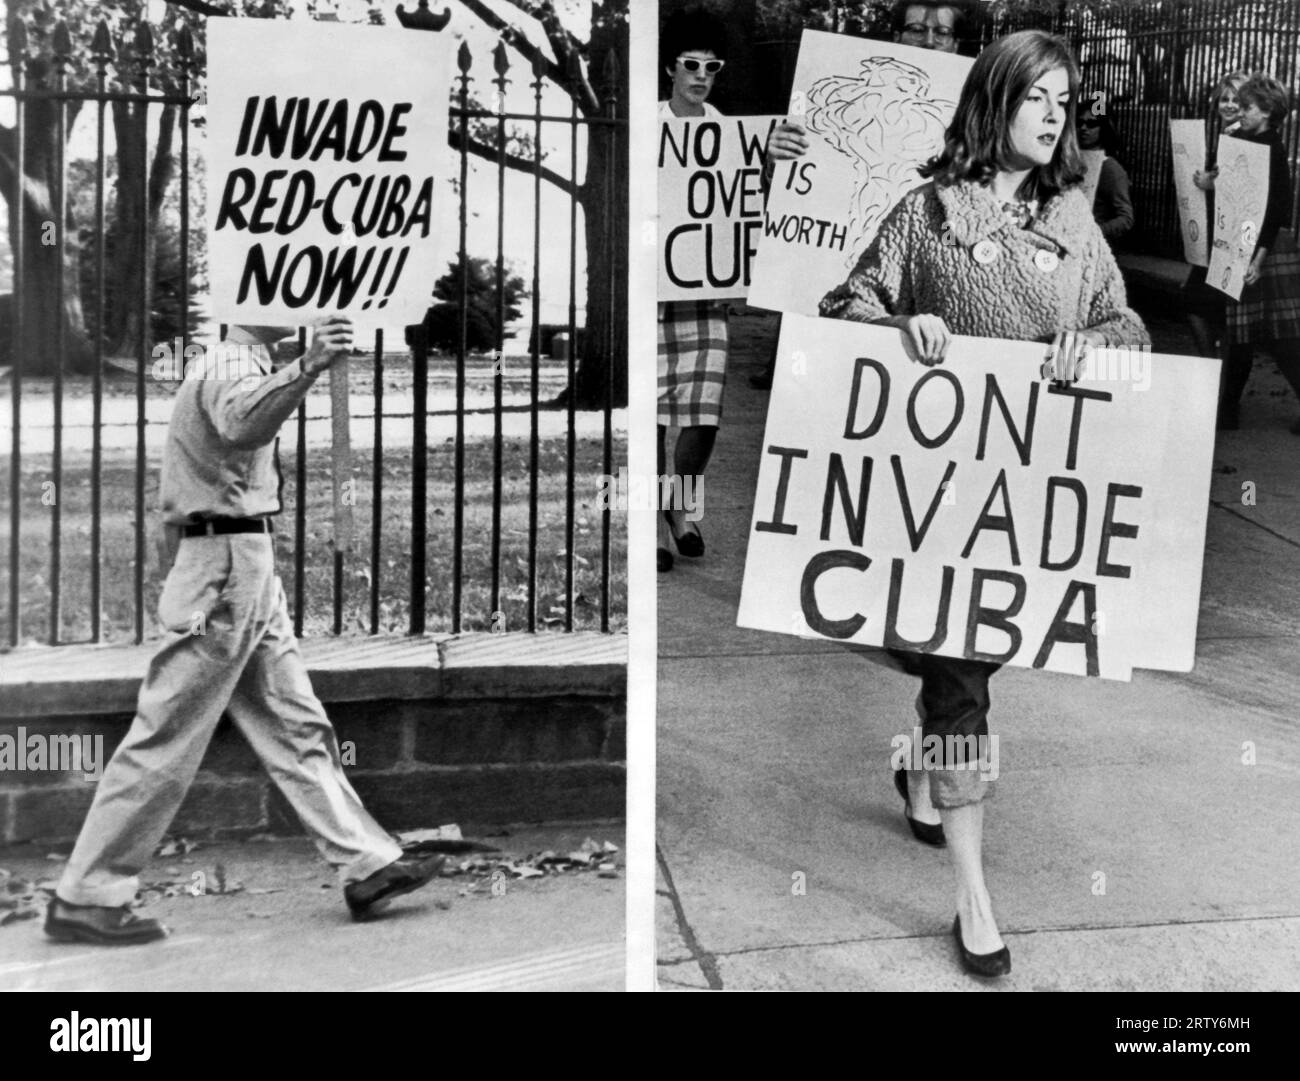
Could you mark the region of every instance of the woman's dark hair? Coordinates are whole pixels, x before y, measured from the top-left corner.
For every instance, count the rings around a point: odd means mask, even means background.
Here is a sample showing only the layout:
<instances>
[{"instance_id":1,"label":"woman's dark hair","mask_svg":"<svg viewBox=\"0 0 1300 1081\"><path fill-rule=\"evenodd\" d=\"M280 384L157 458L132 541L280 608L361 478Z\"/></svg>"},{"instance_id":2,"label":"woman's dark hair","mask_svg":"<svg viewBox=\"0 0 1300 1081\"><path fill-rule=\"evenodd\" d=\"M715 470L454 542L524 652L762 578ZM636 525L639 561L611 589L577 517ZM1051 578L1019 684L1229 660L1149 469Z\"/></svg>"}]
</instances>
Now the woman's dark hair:
<instances>
[{"instance_id":1,"label":"woman's dark hair","mask_svg":"<svg viewBox=\"0 0 1300 1081\"><path fill-rule=\"evenodd\" d=\"M1078 113L1077 123L1081 124L1087 121L1095 122L1099 127L1099 148L1105 152L1107 156L1122 164L1123 154L1123 143L1118 131L1110 116L1104 113L1092 113L1090 108Z\"/></svg>"},{"instance_id":2,"label":"woman's dark hair","mask_svg":"<svg viewBox=\"0 0 1300 1081\"><path fill-rule=\"evenodd\" d=\"M727 35L725 26L717 17L699 7L693 7L675 12L666 19L661 29L660 40L660 55L661 67L670 69L674 67L678 56L687 51L711 51L720 59L725 59L727 52L726 45Z\"/></svg>"},{"instance_id":3,"label":"woman's dark hair","mask_svg":"<svg viewBox=\"0 0 1300 1081\"><path fill-rule=\"evenodd\" d=\"M1243 104L1254 104L1269 115L1271 128L1278 129L1285 120L1290 110L1289 94L1281 82L1269 74L1258 72L1253 74L1238 89L1238 101Z\"/></svg>"},{"instance_id":4,"label":"woman's dark hair","mask_svg":"<svg viewBox=\"0 0 1300 1081\"><path fill-rule=\"evenodd\" d=\"M1016 112L1024 102L1036 81L1045 73L1062 67L1067 71L1070 96L1055 153L1050 164L1033 169L1027 182L1033 196L1043 201L1084 178L1084 171L1078 148L1075 123L1080 78L1077 63L1066 41L1040 30L1026 30L997 39L980 53L972 66L963 85L952 122L945 133L944 149L921 169L921 175L945 186L964 179L986 182L1011 158L1010 125Z\"/></svg>"}]
</instances>

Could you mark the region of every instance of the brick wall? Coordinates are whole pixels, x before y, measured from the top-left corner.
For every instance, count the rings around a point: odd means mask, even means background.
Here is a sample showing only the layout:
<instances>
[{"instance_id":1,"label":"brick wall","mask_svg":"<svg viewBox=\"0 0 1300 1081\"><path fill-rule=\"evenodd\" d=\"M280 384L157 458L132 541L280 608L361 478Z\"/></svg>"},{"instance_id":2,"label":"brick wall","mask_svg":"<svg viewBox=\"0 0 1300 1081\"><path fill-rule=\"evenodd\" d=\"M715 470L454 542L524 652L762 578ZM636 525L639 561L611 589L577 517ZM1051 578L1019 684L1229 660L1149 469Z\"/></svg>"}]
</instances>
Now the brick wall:
<instances>
[{"instance_id":1,"label":"brick wall","mask_svg":"<svg viewBox=\"0 0 1300 1081\"><path fill-rule=\"evenodd\" d=\"M345 755L345 772L370 810L387 829L398 830L459 821L485 824L582 818L618 818L624 814L625 704L621 696L559 695L532 699L402 700L326 703ZM301 832L296 818L234 725L223 718L171 832L201 835ZM0 842L66 842L76 837L97 783L78 773L7 770L0 773ZM102 735L106 760L128 729L131 714L99 716L80 714L0 721L0 736Z\"/></svg>"}]
</instances>

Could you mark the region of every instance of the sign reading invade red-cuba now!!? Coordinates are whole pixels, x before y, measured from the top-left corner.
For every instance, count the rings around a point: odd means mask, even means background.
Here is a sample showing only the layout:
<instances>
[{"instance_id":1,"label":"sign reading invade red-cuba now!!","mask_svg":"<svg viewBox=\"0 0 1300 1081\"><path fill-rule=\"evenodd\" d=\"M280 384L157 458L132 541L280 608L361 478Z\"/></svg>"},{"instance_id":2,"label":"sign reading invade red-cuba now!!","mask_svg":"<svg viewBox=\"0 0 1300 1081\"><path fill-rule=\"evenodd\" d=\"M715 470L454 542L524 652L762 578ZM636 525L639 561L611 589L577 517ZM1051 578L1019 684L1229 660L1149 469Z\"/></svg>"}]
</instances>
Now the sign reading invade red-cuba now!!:
<instances>
[{"instance_id":1,"label":"sign reading invade red-cuba now!!","mask_svg":"<svg viewBox=\"0 0 1300 1081\"><path fill-rule=\"evenodd\" d=\"M433 231L439 183L439 150L446 142L451 42L397 28L362 27L298 20L213 19L208 28L208 222L214 318L223 322L303 326L329 312L343 312L360 321L397 325L419 323L427 309L439 266Z\"/></svg>"},{"instance_id":2,"label":"sign reading invade red-cuba now!!","mask_svg":"<svg viewBox=\"0 0 1300 1081\"><path fill-rule=\"evenodd\" d=\"M908 359L896 328L787 315L782 328L737 621L742 627L1124 680L1137 668L1189 671L1193 665L1218 389L1218 361L1106 349L1088 356L1084 377L1070 385L1043 379L1046 345L954 336L943 365L927 367Z\"/></svg>"}]
</instances>

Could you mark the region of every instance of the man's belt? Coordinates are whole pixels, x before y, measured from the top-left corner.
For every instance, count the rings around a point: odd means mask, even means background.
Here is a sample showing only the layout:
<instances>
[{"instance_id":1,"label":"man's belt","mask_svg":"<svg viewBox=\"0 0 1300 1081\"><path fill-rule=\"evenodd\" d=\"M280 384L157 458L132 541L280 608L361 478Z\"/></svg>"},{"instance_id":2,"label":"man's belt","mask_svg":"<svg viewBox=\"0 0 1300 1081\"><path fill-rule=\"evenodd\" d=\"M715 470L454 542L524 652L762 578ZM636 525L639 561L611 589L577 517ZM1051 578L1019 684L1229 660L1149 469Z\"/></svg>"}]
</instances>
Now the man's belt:
<instances>
[{"instance_id":1,"label":"man's belt","mask_svg":"<svg viewBox=\"0 0 1300 1081\"><path fill-rule=\"evenodd\" d=\"M269 518L254 517L250 518L222 517L214 517L182 526L183 537L192 537L239 534L268 534L272 532L272 524Z\"/></svg>"}]
</instances>

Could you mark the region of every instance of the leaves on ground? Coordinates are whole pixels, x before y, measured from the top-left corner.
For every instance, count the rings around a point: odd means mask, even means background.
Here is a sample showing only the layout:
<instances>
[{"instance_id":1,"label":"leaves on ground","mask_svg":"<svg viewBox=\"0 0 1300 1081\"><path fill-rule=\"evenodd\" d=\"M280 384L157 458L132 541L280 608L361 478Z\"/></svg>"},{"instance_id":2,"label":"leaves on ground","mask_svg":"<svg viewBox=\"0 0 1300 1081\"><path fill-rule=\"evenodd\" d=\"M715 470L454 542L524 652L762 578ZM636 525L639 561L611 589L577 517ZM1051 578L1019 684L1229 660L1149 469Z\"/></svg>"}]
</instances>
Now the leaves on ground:
<instances>
[{"instance_id":1,"label":"leaves on ground","mask_svg":"<svg viewBox=\"0 0 1300 1081\"><path fill-rule=\"evenodd\" d=\"M547 850L522 856L502 853L494 857L480 856L470 857L453 866L449 865L444 874L450 876L463 875L475 880L460 891L461 896L487 892L500 893L501 884L510 880L519 880L593 871L600 877L619 877L614 855L620 851L611 841L599 842L587 837L578 848L567 852Z\"/></svg>"},{"instance_id":2,"label":"leaves on ground","mask_svg":"<svg viewBox=\"0 0 1300 1081\"><path fill-rule=\"evenodd\" d=\"M197 843L183 837L165 838L156 849L154 853L155 858L165 858L183 856L199 847Z\"/></svg>"}]
</instances>

